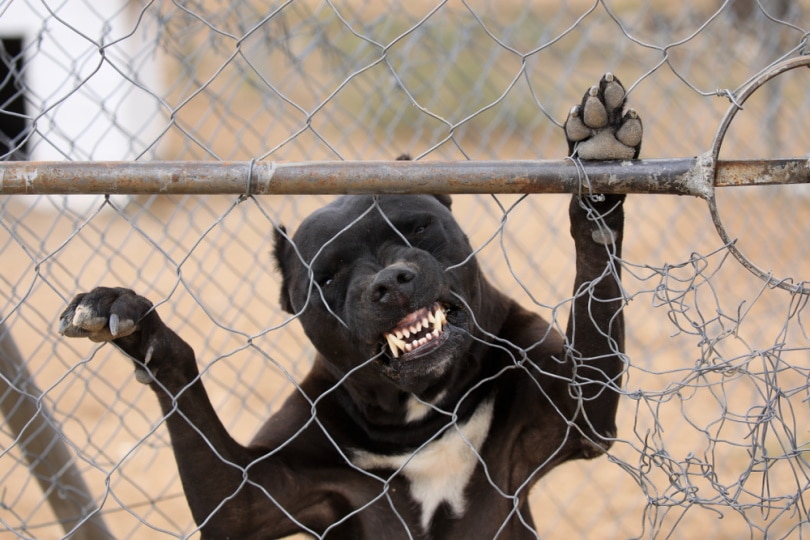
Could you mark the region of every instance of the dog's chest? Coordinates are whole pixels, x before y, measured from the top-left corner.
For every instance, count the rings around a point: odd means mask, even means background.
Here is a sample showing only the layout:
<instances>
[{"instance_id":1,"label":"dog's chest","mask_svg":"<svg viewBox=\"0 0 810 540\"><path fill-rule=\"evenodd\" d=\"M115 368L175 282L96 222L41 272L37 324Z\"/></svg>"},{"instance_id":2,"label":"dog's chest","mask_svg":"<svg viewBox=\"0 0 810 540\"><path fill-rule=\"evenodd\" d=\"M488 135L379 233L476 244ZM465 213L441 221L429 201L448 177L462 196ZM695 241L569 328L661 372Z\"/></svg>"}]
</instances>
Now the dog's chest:
<instances>
[{"instance_id":1,"label":"dog's chest","mask_svg":"<svg viewBox=\"0 0 810 540\"><path fill-rule=\"evenodd\" d=\"M493 409L492 401L483 402L467 422L451 427L438 438L433 440L414 452L394 455L382 455L361 450L352 452L352 463L363 469L390 468L400 472L409 480L411 497L421 505L421 525L426 531L438 506L443 502L448 503L453 512L459 516L464 513L466 505L464 491L478 463L480 450L488 434L492 419Z\"/></svg>"}]
</instances>

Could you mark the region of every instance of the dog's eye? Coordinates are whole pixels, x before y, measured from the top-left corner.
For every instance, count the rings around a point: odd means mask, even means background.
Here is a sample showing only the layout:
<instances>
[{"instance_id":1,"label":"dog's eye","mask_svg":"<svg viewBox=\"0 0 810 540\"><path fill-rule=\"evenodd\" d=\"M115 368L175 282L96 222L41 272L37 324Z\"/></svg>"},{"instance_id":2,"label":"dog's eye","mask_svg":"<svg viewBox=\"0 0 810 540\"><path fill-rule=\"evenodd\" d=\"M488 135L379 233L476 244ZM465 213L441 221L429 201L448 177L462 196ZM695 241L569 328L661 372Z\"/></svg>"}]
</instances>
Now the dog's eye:
<instances>
[{"instance_id":1,"label":"dog's eye","mask_svg":"<svg viewBox=\"0 0 810 540\"><path fill-rule=\"evenodd\" d=\"M341 280L343 275L347 272L347 260L342 257L328 257L313 268L313 281L320 287L325 288L334 285Z\"/></svg>"},{"instance_id":2,"label":"dog's eye","mask_svg":"<svg viewBox=\"0 0 810 540\"><path fill-rule=\"evenodd\" d=\"M429 227L431 222L429 220L415 225L412 230L412 234L417 235L424 234L422 233L426 232Z\"/></svg>"},{"instance_id":3,"label":"dog's eye","mask_svg":"<svg viewBox=\"0 0 810 540\"><path fill-rule=\"evenodd\" d=\"M315 273L315 281L321 288L327 288L335 285L340 282L347 273L347 269L344 266L336 269Z\"/></svg>"}]
</instances>

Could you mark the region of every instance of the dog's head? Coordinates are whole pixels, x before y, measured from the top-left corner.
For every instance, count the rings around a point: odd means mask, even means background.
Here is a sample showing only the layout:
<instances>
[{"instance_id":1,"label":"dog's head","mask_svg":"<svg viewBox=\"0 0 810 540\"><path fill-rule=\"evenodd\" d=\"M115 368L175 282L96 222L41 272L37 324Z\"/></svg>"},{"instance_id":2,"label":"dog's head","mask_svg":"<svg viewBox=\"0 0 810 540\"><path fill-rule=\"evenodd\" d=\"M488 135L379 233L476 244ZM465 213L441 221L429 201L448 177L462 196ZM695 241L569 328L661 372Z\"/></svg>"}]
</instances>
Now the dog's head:
<instances>
[{"instance_id":1,"label":"dog's head","mask_svg":"<svg viewBox=\"0 0 810 540\"><path fill-rule=\"evenodd\" d=\"M306 218L292 238L282 229L276 231L274 254L282 276L281 305L286 311L298 315L306 334L324 358L343 374L362 364L369 364L360 370L362 377L387 378L403 391L424 392L465 367L468 352L476 334L483 282L469 242L450 212L451 201L448 196L416 195L384 195L380 196L343 196Z\"/></svg>"}]
</instances>

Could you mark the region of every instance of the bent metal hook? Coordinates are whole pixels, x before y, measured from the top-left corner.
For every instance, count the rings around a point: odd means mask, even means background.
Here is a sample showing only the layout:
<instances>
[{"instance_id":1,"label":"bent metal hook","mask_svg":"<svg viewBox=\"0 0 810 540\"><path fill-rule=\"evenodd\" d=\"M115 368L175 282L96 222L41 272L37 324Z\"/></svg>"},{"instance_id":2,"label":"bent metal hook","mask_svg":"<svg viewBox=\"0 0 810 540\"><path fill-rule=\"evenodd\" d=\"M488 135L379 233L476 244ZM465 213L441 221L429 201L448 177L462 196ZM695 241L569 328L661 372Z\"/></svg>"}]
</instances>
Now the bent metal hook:
<instances>
[{"instance_id":1,"label":"bent metal hook","mask_svg":"<svg viewBox=\"0 0 810 540\"><path fill-rule=\"evenodd\" d=\"M717 206L714 187L716 183L719 151L726 133L734 117L748 98L757 90L770 80L786 72L799 67L810 67L810 55L804 55L777 63L754 79L735 96L732 105L727 112L715 136L710 152L705 155L706 175L713 182L710 192L706 198L714 225L719 235L732 254L745 268L771 285L799 294L810 295L810 283L803 281L797 283L791 278L777 278L772 273L764 271L752 263L739 249L736 245L736 240L730 238L721 221Z\"/></svg>"}]
</instances>

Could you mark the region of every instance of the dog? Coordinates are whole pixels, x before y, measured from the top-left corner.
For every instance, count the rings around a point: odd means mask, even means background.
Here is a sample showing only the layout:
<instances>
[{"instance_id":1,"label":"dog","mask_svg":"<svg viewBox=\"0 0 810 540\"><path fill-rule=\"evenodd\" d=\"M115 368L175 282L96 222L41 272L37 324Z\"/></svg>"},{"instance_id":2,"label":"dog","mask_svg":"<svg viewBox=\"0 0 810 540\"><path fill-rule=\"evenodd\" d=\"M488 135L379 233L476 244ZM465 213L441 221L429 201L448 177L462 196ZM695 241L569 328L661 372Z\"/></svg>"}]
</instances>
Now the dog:
<instances>
[{"instance_id":1,"label":"dog","mask_svg":"<svg viewBox=\"0 0 810 540\"><path fill-rule=\"evenodd\" d=\"M550 470L568 460L602 456L616 436L615 418L624 363L623 301L617 260L621 256L624 195L573 195L568 212L576 254L574 292L566 335L495 288L482 274L470 244L451 213L451 198L440 195L343 196L307 217L291 237L282 226L275 230L274 258L281 276L281 307L298 319L317 352L312 369L247 447L235 442L220 421L201 383L193 349L162 322L151 301L125 288L99 288L76 296L60 316L60 334L112 343L135 362L137 379L153 388L162 408L187 501L204 538L274 538L302 532L321 538L536 538L528 501L529 489ZM617 78L607 73L570 112L564 126L570 154L586 159L637 159L643 130L637 113L625 110L625 90Z\"/></svg>"}]
</instances>

